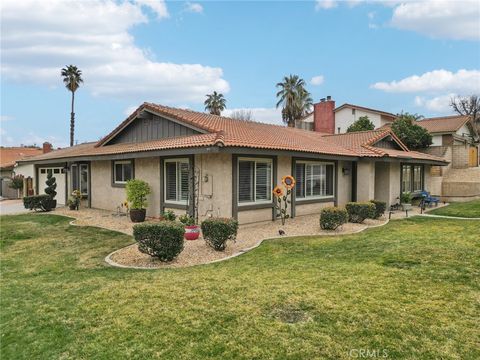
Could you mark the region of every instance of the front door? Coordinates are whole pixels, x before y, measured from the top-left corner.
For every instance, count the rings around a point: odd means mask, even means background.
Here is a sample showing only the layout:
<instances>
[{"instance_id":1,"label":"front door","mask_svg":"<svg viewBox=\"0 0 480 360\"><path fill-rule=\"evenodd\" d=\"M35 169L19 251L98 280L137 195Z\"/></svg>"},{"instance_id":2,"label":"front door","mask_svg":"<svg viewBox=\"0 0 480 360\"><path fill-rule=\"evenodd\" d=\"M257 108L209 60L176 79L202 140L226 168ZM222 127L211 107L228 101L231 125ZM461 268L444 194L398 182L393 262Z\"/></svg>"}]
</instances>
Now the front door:
<instances>
[{"instance_id":1,"label":"front door","mask_svg":"<svg viewBox=\"0 0 480 360\"><path fill-rule=\"evenodd\" d=\"M82 196L82 200L86 200L88 207L90 202L89 195L90 197L90 188L89 163L76 163L71 165L70 170L70 176L71 180L70 184L70 194L75 190L79 190Z\"/></svg>"}]
</instances>

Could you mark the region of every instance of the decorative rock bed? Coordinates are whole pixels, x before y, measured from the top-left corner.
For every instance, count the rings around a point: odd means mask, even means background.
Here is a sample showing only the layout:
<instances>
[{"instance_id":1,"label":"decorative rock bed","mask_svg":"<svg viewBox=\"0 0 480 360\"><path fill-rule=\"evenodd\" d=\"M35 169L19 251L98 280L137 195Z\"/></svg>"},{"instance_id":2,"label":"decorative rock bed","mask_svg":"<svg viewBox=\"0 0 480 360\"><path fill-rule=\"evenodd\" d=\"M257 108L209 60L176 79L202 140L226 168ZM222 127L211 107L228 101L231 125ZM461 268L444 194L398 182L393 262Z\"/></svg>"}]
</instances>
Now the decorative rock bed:
<instances>
[{"instance_id":1,"label":"decorative rock bed","mask_svg":"<svg viewBox=\"0 0 480 360\"><path fill-rule=\"evenodd\" d=\"M347 223L335 231L324 231L319 228L319 215L307 215L288 220L284 227L280 222L264 222L240 226L236 241L228 243L226 250L222 252L216 251L209 247L201 237L194 241L185 241L185 247L182 253L172 262L164 263L138 251L136 243L116 251L107 256L106 260L110 265L122 267L151 269L160 268L174 268L198 265L224 260L244 253L258 246L265 239L281 238L278 231L282 229L285 233L284 237L315 235L319 236L351 234L359 232L367 228L383 225L389 222L384 218L374 220L368 219L362 224ZM70 211L66 208L55 209L56 214L75 217L74 224L84 226L96 226L132 235L133 224L127 217L113 216L111 212L93 209L82 209L78 211ZM159 222L155 219L148 219L147 222Z\"/></svg>"}]
</instances>

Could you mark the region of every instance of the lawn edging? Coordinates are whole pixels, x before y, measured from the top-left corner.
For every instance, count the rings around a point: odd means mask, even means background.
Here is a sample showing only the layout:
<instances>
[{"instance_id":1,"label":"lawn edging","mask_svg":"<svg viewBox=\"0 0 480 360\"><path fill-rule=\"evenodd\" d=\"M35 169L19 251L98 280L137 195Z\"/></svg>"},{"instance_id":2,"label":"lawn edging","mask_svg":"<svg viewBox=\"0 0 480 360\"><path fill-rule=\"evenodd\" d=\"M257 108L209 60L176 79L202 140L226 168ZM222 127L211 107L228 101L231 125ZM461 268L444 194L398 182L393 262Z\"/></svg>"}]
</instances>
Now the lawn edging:
<instances>
[{"instance_id":1,"label":"lawn edging","mask_svg":"<svg viewBox=\"0 0 480 360\"><path fill-rule=\"evenodd\" d=\"M479 218L459 217L443 215L427 214L418 214L417 216L429 217L436 218L441 218L459 220L480 220L480 218Z\"/></svg>"},{"instance_id":2,"label":"lawn edging","mask_svg":"<svg viewBox=\"0 0 480 360\"><path fill-rule=\"evenodd\" d=\"M384 223L376 225L368 226L362 229L357 230L352 232L344 233L313 234L299 235L295 235L280 237L276 236L274 237L270 237L259 240L256 244L250 247L243 249L239 250L238 252L223 258L210 261L204 263L184 266L178 268L185 268L198 266L202 266L215 263L226 261L244 254L253 250L261 245L265 241L270 241L280 239L289 239L301 237L314 237L337 236L343 236L357 234L361 232L366 230L383 226L389 223L390 219L386 218ZM134 244L133 243L128 245L114 251L106 256L104 260L106 263L114 267L129 269L152 270L159 270L172 269L170 268L148 267L132 266L120 264L116 262L111 257L118 252Z\"/></svg>"}]
</instances>

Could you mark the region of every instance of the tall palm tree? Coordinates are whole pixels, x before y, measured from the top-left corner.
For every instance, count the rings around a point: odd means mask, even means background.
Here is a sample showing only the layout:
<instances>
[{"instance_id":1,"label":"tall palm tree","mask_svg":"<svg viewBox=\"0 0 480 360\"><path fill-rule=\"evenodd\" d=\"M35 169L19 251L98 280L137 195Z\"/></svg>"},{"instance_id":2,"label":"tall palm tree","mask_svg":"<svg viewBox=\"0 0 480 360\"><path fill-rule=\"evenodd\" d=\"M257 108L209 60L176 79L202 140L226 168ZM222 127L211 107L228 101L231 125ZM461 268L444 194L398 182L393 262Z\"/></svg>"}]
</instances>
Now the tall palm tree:
<instances>
[{"instance_id":1,"label":"tall palm tree","mask_svg":"<svg viewBox=\"0 0 480 360\"><path fill-rule=\"evenodd\" d=\"M75 120L74 105L75 91L79 88L81 83L83 83L82 75L82 71L73 65L69 65L61 69L61 76L63 77L63 81L67 89L71 92L72 96L71 101L71 110L70 133L70 146L74 146L74 134Z\"/></svg>"},{"instance_id":2,"label":"tall palm tree","mask_svg":"<svg viewBox=\"0 0 480 360\"><path fill-rule=\"evenodd\" d=\"M211 94L207 94L206 96L207 98L204 103L205 106L205 110L209 112L210 114L219 115L221 114L221 111L225 110L226 106L226 100L222 94L215 91Z\"/></svg>"},{"instance_id":3,"label":"tall palm tree","mask_svg":"<svg viewBox=\"0 0 480 360\"><path fill-rule=\"evenodd\" d=\"M308 91L305 88L305 81L297 75L290 75L284 77L283 81L276 84L276 87L280 89L276 95L279 100L276 105L277 108L282 106L282 120L290 127L295 127L295 121L307 114L311 107L313 102Z\"/></svg>"}]
</instances>

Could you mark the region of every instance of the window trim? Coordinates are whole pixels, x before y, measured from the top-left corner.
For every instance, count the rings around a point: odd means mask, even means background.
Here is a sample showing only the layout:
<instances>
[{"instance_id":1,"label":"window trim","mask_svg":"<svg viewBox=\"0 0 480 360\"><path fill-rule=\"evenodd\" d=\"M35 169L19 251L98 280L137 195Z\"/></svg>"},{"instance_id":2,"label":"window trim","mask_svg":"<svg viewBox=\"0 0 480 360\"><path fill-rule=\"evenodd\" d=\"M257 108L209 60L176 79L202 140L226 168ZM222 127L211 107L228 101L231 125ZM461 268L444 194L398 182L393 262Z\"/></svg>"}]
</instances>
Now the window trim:
<instances>
[{"instance_id":1,"label":"window trim","mask_svg":"<svg viewBox=\"0 0 480 360\"><path fill-rule=\"evenodd\" d=\"M166 200L167 191L166 170L167 163L186 163L190 171L192 165L189 157L180 157L178 158L168 158L164 159L162 164L163 170L163 199L164 207L169 207L166 205L172 205L188 206L188 199L184 200ZM178 199L179 187L178 176L178 172L176 174L177 178L176 185L176 193ZM177 172L178 170L178 165L177 167ZM189 186L190 189L190 183Z\"/></svg>"},{"instance_id":2,"label":"window trim","mask_svg":"<svg viewBox=\"0 0 480 360\"><path fill-rule=\"evenodd\" d=\"M116 181L116 164L126 164L130 163L132 168L132 179L135 179L135 164L134 159L130 159L126 160L112 160L111 164L111 186L114 187L122 187L122 188L126 186L126 181Z\"/></svg>"},{"instance_id":3,"label":"window trim","mask_svg":"<svg viewBox=\"0 0 480 360\"><path fill-rule=\"evenodd\" d=\"M310 201L312 202L329 199L335 199L336 193L335 189L336 179L336 163L334 162L325 161L303 160L296 160L294 166L295 171L293 176L296 176L296 168L297 164L303 164L326 165L332 165L333 167L332 176L333 174L332 181L333 195L315 195L311 196L299 197L295 194L295 201L302 204ZM306 174L304 174L305 178L306 180ZM295 187L294 190L296 192Z\"/></svg>"},{"instance_id":4,"label":"window trim","mask_svg":"<svg viewBox=\"0 0 480 360\"><path fill-rule=\"evenodd\" d=\"M424 190L425 190L425 168L424 164L416 163L401 163L400 166L400 195L404 192L409 192L412 194L417 194ZM421 179L420 183L421 189L414 190L414 169L417 165L421 168L420 175L421 175ZM403 184L404 180L403 173L403 168L406 166L410 167L410 177L409 181L410 185L410 189L403 189Z\"/></svg>"},{"instance_id":5,"label":"window trim","mask_svg":"<svg viewBox=\"0 0 480 360\"><path fill-rule=\"evenodd\" d=\"M82 197L88 196L90 192L90 186L89 181L90 173L89 164L85 163L80 163L78 167L78 183L80 192ZM81 175L82 167L85 167L86 169L87 176L86 185L86 193L81 192L82 184L82 179Z\"/></svg>"},{"instance_id":6,"label":"window trim","mask_svg":"<svg viewBox=\"0 0 480 360\"><path fill-rule=\"evenodd\" d=\"M245 207L259 206L267 204L272 205L273 198L272 193L274 185L273 183L274 177L274 159L266 157L238 157L236 163L236 177L237 181L236 185L236 203L239 210ZM239 178L239 165L241 161L252 161L255 163L253 181L254 197L254 201L246 202L240 202L239 197L239 185L240 187ZM270 199L264 200L256 201L256 162L265 163L269 163L271 167L270 176Z\"/></svg>"}]
</instances>

